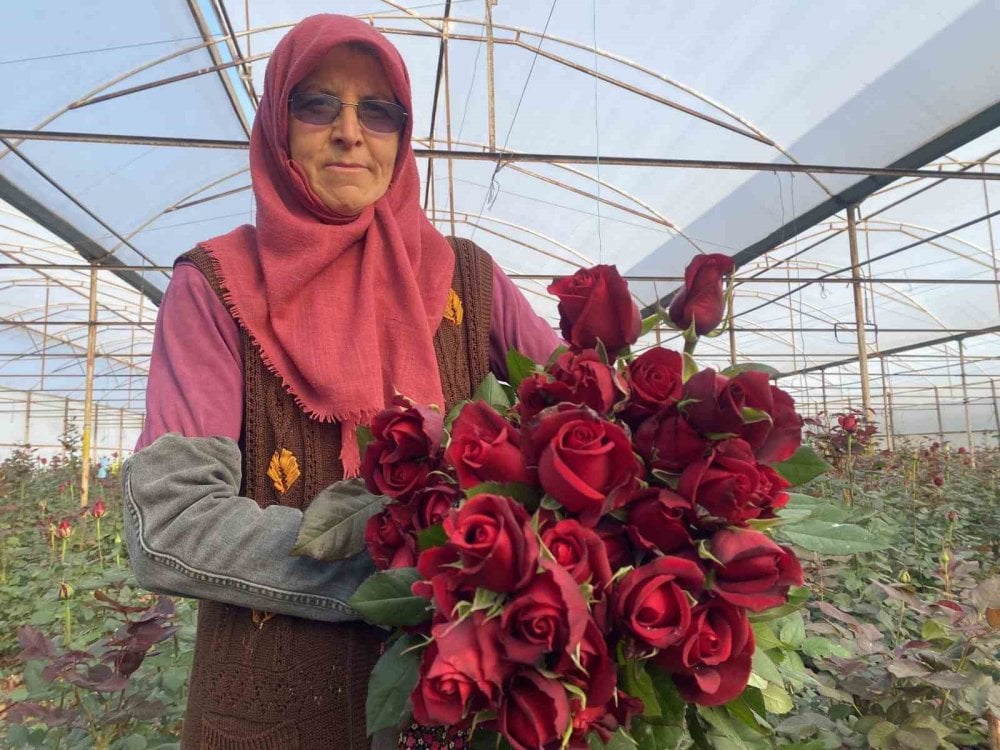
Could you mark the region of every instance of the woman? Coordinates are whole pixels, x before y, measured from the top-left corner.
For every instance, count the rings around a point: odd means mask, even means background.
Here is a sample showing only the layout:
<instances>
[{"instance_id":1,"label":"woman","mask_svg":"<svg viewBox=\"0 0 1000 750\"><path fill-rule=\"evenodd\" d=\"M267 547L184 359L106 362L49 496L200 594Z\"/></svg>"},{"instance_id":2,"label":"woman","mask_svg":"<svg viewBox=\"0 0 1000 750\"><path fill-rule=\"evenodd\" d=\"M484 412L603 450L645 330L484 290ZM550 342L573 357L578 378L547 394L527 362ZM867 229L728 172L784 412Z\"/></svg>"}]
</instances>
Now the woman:
<instances>
[{"instance_id":1,"label":"woman","mask_svg":"<svg viewBox=\"0 0 1000 750\"><path fill-rule=\"evenodd\" d=\"M182 745L187 748L366 748L364 708L368 676L380 652L382 633L356 620L346 601L373 568L366 554L334 564L289 555L305 507L320 493L361 492L356 483L331 489L334 481L358 475L359 459L355 434L398 391L418 402L448 406L469 395L489 369L503 376L505 351L512 346L535 358L545 358L559 342L482 250L462 240L451 245L428 221L419 207L419 177L411 147L412 113L408 75L396 48L365 23L338 15L306 18L279 43L271 57L249 150L258 222L202 244L179 261L159 313L148 387L146 427L124 473L126 534L136 578L149 589L202 599ZM405 747L421 747L424 731L399 740Z\"/></svg>"}]
</instances>

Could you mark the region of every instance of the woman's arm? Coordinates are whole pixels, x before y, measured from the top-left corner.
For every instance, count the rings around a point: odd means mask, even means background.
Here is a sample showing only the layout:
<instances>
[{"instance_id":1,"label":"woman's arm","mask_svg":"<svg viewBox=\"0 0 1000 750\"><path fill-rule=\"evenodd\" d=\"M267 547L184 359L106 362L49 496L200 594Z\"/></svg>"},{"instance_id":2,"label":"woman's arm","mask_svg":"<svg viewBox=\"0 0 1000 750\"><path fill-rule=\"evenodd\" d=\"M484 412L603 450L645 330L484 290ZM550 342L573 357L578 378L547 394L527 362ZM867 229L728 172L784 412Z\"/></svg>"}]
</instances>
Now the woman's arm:
<instances>
[{"instance_id":1,"label":"woman's arm","mask_svg":"<svg viewBox=\"0 0 1000 750\"><path fill-rule=\"evenodd\" d=\"M524 295L494 261L493 276L493 304L491 314L490 359L492 372L502 379L507 377L506 355L511 348L539 363L544 363L555 349L563 343L548 323L534 312Z\"/></svg>"},{"instance_id":2,"label":"woman's arm","mask_svg":"<svg viewBox=\"0 0 1000 750\"><path fill-rule=\"evenodd\" d=\"M358 618L344 602L374 569L366 553L338 563L323 563L290 555L301 521L301 511L277 505L262 509L251 499L238 495L242 477L239 441L243 409L243 371L239 329L202 274L191 263L177 265L159 312L147 391L147 419L135 453L123 469L125 536L137 582L150 590L321 620L335 621ZM360 485L337 485L337 492L362 492ZM331 487L313 502L336 501Z\"/></svg>"}]
</instances>

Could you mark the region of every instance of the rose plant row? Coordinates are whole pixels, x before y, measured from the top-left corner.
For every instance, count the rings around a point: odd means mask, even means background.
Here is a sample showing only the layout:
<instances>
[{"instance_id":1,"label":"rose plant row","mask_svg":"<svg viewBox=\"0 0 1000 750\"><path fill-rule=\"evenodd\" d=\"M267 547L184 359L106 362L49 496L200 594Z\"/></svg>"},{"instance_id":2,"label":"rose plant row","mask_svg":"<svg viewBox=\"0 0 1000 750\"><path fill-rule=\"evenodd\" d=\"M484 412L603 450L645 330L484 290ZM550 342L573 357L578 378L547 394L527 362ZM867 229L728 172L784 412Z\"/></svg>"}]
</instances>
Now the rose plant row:
<instances>
[{"instance_id":1,"label":"rose plant row","mask_svg":"<svg viewBox=\"0 0 1000 750\"><path fill-rule=\"evenodd\" d=\"M511 351L507 390L491 377L480 390L481 399L461 404L446 420L437 409L398 398L373 421L361 471L369 492L390 498L367 522L364 541L379 571L360 588L351 603L368 621L395 629L395 639L373 672L368 708L369 732L397 724L411 711L415 722L497 734L515 750L586 747L629 732L640 722L667 718L650 702L649 685L672 694L676 705L720 706L739 697L750 679L755 641L749 615L786 604L790 587L803 584L801 565L791 548L776 543L767 532L788 500L789 478L801 480L816 458L800 447L802 422L789 395L771 383L767 368L699 369L690 355L699 337L720 326L725 306L723 278L733 267L726 255L697 257L665 318L685 334L685 353L652 347L634 357L629 350L644 326L626 284L613 266L598 266L557 281L548 289L558 297L564 346L542 367Z\"/></svg>"}]
</instances>

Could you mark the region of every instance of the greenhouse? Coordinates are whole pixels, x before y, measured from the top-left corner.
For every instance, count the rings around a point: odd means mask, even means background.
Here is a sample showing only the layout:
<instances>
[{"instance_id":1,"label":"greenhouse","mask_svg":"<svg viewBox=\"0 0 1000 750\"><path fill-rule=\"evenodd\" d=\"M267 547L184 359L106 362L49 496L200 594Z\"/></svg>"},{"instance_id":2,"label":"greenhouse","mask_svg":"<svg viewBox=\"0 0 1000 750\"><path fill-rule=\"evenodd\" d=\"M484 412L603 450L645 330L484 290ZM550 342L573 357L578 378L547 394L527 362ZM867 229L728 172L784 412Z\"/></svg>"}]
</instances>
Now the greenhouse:
<instances>
[{"instance_id":1,"label":"greenhouse","mask_svg":"<svg viewBox=\"0 0 1000 750\"><path fill-rule=\"evenodd\" d=\"M320 12L352 16L388 38L408 67L420 207L438 232L480 244L557 336L568 340L552 281L600 264L616 266L645 322L626 359L660 347L691 352L699 367L735 373L748 362L791 397L805 423L803 443L830 470L804 475L785 511L753 519L801 558L804 580L779 613L750 615L757 650L746 692L721 706L671 705L653 671L628 683L620 661L618 686L647 706L630 733L624 722L575 746L569 726L552 747L757 747L1000 748L1000 489L1000 94L1000 6L994 0L734 3L583 0L342 0L192 0L75 2L4 3L0 16L0 540L0 728L9 747L167 748L179 746L195 632L195 593L152 599L131 577L120 499L122 466L143 435L157 317L178 257L204 241L260 219L251 176L250 139L274 46L302 19ZM694 259L718 254L729 257L723 323L693 345L666 312L692 281L684 273ZM476 747L530 747L501 734ZM120 667L127 650L141 653L131 672ZM138 622L154 624L146 642L134 634ZM292 747L296 745L210 744L205 747Z\"/></svg>"}]
</instances>

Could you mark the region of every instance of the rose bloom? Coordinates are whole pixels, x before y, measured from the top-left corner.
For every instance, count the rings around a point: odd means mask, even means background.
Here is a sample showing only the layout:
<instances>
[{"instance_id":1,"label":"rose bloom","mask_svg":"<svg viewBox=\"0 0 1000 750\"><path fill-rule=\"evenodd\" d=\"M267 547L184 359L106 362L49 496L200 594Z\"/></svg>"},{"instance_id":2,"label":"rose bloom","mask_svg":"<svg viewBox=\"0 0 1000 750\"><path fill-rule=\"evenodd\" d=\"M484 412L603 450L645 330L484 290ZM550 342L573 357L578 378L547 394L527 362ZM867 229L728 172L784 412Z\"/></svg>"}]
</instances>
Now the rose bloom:
<instances>
[{"instance_id":1,"label":"rose bloom","mask_svg":"<svg viewBox=\"0 0 1000 750\"><path fill-rule=\"evenodd\" d=\"M411 507L393 503L377 514L369 518L366 524L365 535L366 546L376 568L383 570L392 568L411 567L417 562L417 541L411 531L413 511Z\"/></svg>"},{"instance_id":2,"label":"rose bloom","mask_svg":"<svg viewBox=\"0 0 1000 750\"><path fill-rule=\"evenodd\" d=\"M594 530L584 527L574 519L565 519L544 527L541 533L541 540L558 564L565 568L578 584L591 583L599 596L611 579L612 574L604 541Z\"/></svg>"},{"instance_id":3,"label":"rose bloom","mask_svg":"<svg viewBox=\"0 0 1000 750\"><path fill-rule=\"evenodd\" d=\"M625 431L617 424L604 420L587 408L561 405L540 414L526 429L528 461L537 460L538 479L543 489L568 510L577 514L582 525L591 526L621 498L631 495L642 467L633 454L631 441Z\"/></svg>"},{"instance_id":4,"label":"rose bloom","mask_svg":"<svg viewBox=\"0 0 1000 750\"><path fill-rule=\"evenodd\" d=\"M717 596L733 604L758 612L786 603L790 585L803 585L803 576L801 566L795 554L790 548L778 545L763 533L747 529L725 529L714 533L708 547L715 560L711 564L715 573L711 589Z\"/></svg>"},{"instance_id":5,"label":"rose bloom","mask_svg":"<svg viewBox=\"0 0 1000 750\"><path fill-rule=\"evenodd\" d=\"M755 450L756 459L762 463L778 463L789 459L800 447L802 439L802 419L796 411L794 401L790 395L776 386L771 385L773 408L771 412L772 422L770 431L765 439Z\"/></svg>"},{"instance_id":6,"label":"rose bloom","mask_svg":"<svg viewBox=\"0 0 1000 750\"><path fill-rule=\"evenodd\" d=\"M397 395L391 404L373 419L371 427L373 439L365 450L361 471L369 492L404 500L415 490L423 485L429 473L437 468L443 429L443 417L431 408L414 405L404 398Z\"/></svg>"},{"instance_id":7,"label":"rose bloom","mask_svg":"<svg viewBox=\"0 0 1000 750\"><path fill-rule=\"evenodd\" d=\"M632 550L625 527L616 520L610 517L606 517L598 523L594 530L603 542L609 565L612 571L632 564Z\"/></svg>"},{"instance_id":8,"label":"rose bloom","mask_svg":"<svg viewBox=\"0 0 1000 750\"><path fill-rule=\"evenodd\" d=\"M573 392L568 384L554 380L549 375L535 372L530 374L522 380L518 388L518 402L515 407L515 411L519 414L522 424L526 424L530 419L543 410L557 404L571 402L573 398Z\"/></svg>"},{"instance_id":9,"label":"rose bloom","mask_svg":"<svg viewBox=\"0 0 1000 750\"><path fill-rule=\"evenodd\" d=\"M725 302L722 279L723 275L733 272L734 264L732 257L721 254L697 255L685 269L685 284L671 302L668 312L669 317L675 326L682 331L688 330L693 324L697 335L702 336L718 327L725 314Z\"/></svg>"},{"instance_id":10,"label":"rose bloom","mask_svg":"<svg viewBox=\"0 0 1000 750\"><path fill-rule=\"evenodd\" d=\"M451 441L446 451L446 459L455 469L460 487L464 489L489 481L506 483L531 481L531 475L527 470L519 445L520 438L517 429L483 401L474 401L464 407L452 426Z\"/></svg>"},{"instance_id":11,"label":"rose bloom","mask_svg":"<svg viewBox=\"0 0 1000 750\"><path fill-rule=\"evenodd\" d=\"M570 724L570 711L569 700L566 690L558 681L548 678L531 668L523 668L506 683L498 712L499 729L514 750L556 750Z\"/></svg>"},{"instance_id":12,"label":"rose bloom","mask_svg":"<svg viewBox=\"0 0 1000 750\"><path fill-rule=\"evenodd\" d=\"M587 616L582 639L579 643L578 659L574 660L574 655L563 652L554 666L554 670L561 679L577 686L587 695L589 705L602 706L612 699L615 693L617 681L617 667L610 655L607 640L596 620Z\"/></svg>"},{"instance_id":13,"label":"rose bloom","mask_svg":"<svg viewBox=\"0 0 1000 750\"><path fill-rule=\"evenodd\" d=\"M618 352L638 339L641 327L640 313L629 292L627 284L618 272L616 266L598 265L592 268L579 270L574 275L556 280L548 288L548 292L559 298L560 327L563 338L576 350L596 348L598 339L603 343L610 359L614 359Z\"/></svg>"},{"instance_id":14,"label":"rose bloom","mask_svg":"<svg viewBox=\"0 0 1000 750\"><path fill-rule=\"evenodd\" d=\"M452 511L443 524L449 545L458 551L461 564L460 575L469 586L485 588L495 592L512 592L528 584L536 574L538 559L538 542L525 507L505 496L482 494L469 499L461 508Z\"/></svg>"},{"instance_id":15,"label":"rose bloom","mask_svg":"<svg viewBox=\"0 0 1000 750\"><path fill-rule=\"evenodd\" d=\"M732 380L710 368L697 373L688 380L684 388L683 399L690 402L683 408L692 427L705 434L740 434L744 427L743 409L747 404L747 389L756 390L760 400L764 398L771 399L766 373L743 373Z\"/></svg>"},{"instance_id":16,"label":"rose bloom","mask_svg":"<svg viewBox=\"0 0 1000 750\"><path fill-rule=\"evenodd\" d=\"M567 352L562 355L554 362L549 371L555 381L566 385L571 394L568 401L589 407L598 413L604 415L609 414L614 406L625 397L625 386L612 366L601 361L597 352L593 350L586 350L579 353Z\"/></svg>"},{"instance_id":17,"label":"rose bloom","mask_svg":"<svg viewBox=\"0 0 1000 750\"><path fill-rule=\"evenodd\" d=\"M629 363L626 373L630 391L627 402L619 415L631 425L636 426L645 418L677 403L681 396L683 385L682 375L683 363L681 354L675 351L655 347L648 350Z\"/></svg>"},{"instance_id":18,"label":"rose bloom","mask_svg":"<svg viewBox=\"0 0 1000 750\"><path fill-rule=\"evenodd\" d=\"M542 571L504 607L500 622L506 658L512 661L533 666L546 654L567 655L575 650L580 643L589 618L587 605L576 582L562 566L542 559Z\"/></svg>"},{"instance_id":19,"label":"rose bloom","mask_svg":"<svg viewBox=\"0 0 1000 750\"><path fill-rule=\"evenodd\" d=\"M693 505L690 500L671 490L651 487L638 493L627 507L628 513L626 527L630 538L637 548L650 552L668 554L691 546L692 541L688 527L688 520L693 514Z\"/></svg>"},{"instance_id":20,"label":"rose bloom","mask_svg":"<svg viewBox=\"0 0 1000 750\"><path fill-rule=\"evenodd\" d=\"M415 492L410 503L413 509L412 524L417 531L426 529L442 521L457 504L463 495L456 486L445 481L439 481Z\"/></svg>"},{"instance_id":21,"label":"rose bloom","mask_svg":"<svg viewBox=\"0 0 1000 750\"><path fill-rule=\"evenodd\" d=\"M773 511L786 505L789 498L785 490L790 484L771 467L757 463L748 445L740 439L731 439L718 444L708 457L688 466L679 478L678 492L706 510L715 517L724 519L729 523L743 525L751 518L773 517Z\"/></svg>"},{"instance_id":22,"label":"rose bloom","mask_svg":"<svg viewBox=\"0 0 1000 750\"><path fill-rule=\"evenodd\" d=\"M693 608L690 628L680 641L658 653L652 660L672 674L673 680L685 701L708 706L721 705L739 696L745 688L751 672L751 662L755 644L753 633L744 609L719 599L711 599Z\"/></svg>"},{"instance_id":23,"label":"rose bloom","mask_svg":"<svg viewBox=\"0 0 1000 750\"><path fill-rule=\"evenodd\" d=\"M672 407L667 407L645 420L638 428L635 438L635 449L644 458L651 469L656 469L670 473L679 473L688 465L704 456L711 443L691 426L686 416Z\"/></svg>"},{"instance_id":24,"label":"rose bloom","mask_svg":"<svg viewBox=\"0 0 1000 750\"><path fill-rule=\"evenodd\" d=\"M662 556L628 573L612 587L611 606L616 619L624 631L646 646L654 648L664 648L677 642L688 630L691 620L691 606L688 599L689 594L698 595L704 583L704 575L697 563L675 556Z\"/></svg>"},{"instance_id":25,"label":"rose bloom","mask_svg":"<svg viewBox=\"0 0 1000 750\"><path fill-rule=\"evenodd\" d=\"M487 620L483 612L475 612L460 622L445 621L434 626L432 630L433 639L422 655L419 680L411 696L414 720L425 725L461 725L472 713L492 707L501 694L501 686L511 668L505 660L499 638L499 621L495 618Z\"/></svg>"}]
</instances>

